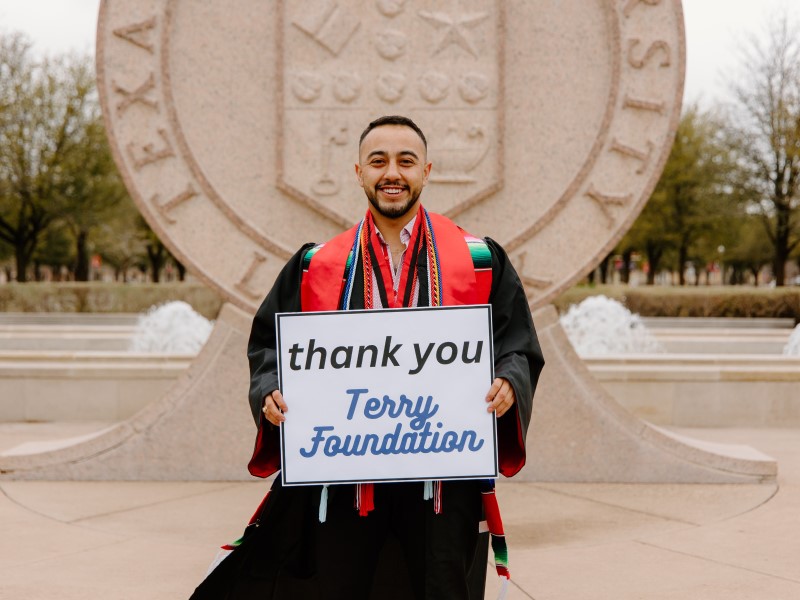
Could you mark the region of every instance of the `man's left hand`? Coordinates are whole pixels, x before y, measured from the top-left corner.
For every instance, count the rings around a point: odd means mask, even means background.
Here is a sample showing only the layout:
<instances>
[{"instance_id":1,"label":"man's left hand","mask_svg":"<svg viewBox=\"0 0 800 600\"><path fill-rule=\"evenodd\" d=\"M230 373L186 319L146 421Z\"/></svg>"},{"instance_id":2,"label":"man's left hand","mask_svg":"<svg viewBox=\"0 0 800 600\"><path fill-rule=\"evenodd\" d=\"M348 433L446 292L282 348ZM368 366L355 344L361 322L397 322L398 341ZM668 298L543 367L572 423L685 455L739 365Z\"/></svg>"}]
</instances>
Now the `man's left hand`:
<instances>
[{"instance_id":1,"label":"man's left hand","mask_svg":"<svg viewBox=\"0 0 800 600\"><path fill-rule=\"evenodd\" d=\"M496 378L489 390L486 396L486 402L490 403L487 409L488 412L495 412L498 418L502 416L515 404L515 396L513 388L507 379L501 378Z\"/></svg>"}]
</instances>

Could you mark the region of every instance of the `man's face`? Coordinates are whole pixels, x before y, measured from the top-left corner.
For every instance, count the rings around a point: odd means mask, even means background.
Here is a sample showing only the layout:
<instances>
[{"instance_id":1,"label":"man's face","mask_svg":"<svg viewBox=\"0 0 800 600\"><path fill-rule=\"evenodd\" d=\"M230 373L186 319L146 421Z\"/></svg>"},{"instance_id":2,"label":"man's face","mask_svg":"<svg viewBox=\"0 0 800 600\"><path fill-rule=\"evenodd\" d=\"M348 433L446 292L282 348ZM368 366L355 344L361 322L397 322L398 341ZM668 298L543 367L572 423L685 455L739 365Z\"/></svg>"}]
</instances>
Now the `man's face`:
<instances>
[{"instance_id":1,"label":"man's face","mask_svg":"<svg viewBox=\"0 0 800 600\"><path fill-rule=\"evenodd\" d=\"M428 179L431 166L427 159L425 147L421 139L413 129L400 125L384 125L371 130L364 139L359 150L359 163L354 166L358 180L375 212L387 218L398 219L417 209L419 196Z\"/></svg>"}]
</instances>

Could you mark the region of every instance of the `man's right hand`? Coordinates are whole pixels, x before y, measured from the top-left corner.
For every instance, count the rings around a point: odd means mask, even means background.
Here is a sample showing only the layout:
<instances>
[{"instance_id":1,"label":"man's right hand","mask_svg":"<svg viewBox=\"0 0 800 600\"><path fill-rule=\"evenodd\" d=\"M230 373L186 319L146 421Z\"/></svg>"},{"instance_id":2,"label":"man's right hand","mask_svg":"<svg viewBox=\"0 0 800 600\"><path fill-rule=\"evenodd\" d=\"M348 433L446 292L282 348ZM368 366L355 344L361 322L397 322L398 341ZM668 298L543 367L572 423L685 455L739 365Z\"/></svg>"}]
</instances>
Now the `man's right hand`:
<instances>
[{"instance_id":1,"label":"man's right hand","mask_svg":"<svg viewBox=\"0 0 800 600\"><path fill-rule=\"evenodd\" d=\"M281 422L285 421L284 413L288 410L281 393L279 390L275 390L266 396L265 395L262 411L268 421L274 425L278 426Z\"/></svg>"}]
</instances>

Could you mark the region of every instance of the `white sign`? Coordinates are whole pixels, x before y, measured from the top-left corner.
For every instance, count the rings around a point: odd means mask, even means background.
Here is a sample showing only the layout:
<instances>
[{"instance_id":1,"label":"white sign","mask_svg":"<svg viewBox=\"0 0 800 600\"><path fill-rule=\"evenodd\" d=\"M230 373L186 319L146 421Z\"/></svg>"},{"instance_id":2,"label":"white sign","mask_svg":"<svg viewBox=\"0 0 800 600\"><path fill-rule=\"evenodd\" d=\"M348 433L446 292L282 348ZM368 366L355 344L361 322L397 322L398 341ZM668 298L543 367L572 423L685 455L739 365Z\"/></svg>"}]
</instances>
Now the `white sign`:
<instances>
[{"instance_id":1,"label":"white sign","mask_svg":"<svg viewBox=\"0 0 800 600\"><path fill-rule=\"evenodd\" d=\"M495 415L488 412L485 397L493 379L493 355L490 305L476 306L277 314L279 383L288 408L281 430L282 476L284 485L360 482L494 478L498 472Z\"/></svg>"}]
</instances>

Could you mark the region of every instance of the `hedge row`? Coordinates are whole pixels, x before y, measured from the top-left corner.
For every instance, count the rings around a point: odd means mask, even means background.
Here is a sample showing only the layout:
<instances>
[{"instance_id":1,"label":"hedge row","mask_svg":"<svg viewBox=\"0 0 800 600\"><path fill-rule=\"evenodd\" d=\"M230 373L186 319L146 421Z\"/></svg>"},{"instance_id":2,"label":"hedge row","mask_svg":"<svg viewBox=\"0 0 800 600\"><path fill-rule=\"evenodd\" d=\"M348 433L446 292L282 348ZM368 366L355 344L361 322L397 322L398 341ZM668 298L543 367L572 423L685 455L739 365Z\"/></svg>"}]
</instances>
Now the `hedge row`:
<instances>
[{"instance_id":1,"label":"hedge row","mask_svg":"<svg viewBox=\"0 0 800 600\"><path fill-rule=\"evenodd\" d=\"M222 303L221 298L212 290L198 283L133 283L129 284L92 282L88 283L9 283L0 285L0 312L69 312L92 313L141 313L155 305L178 300L187 302L199 313L210 319L216 318Z\"/></svg>"},{"instance_id":2,"label":"hedge row","mask_svg":"<svg viewBox=\"0 0 800 600\"><path fill-rule=\"evenodd\" d=\"M575 286L553 301L560 313L589 296L602 294L620 301L630 310L643 316L698 317L740 317L791 318L800 323L800 287L772 288L757 288L734 286L716 287L683 287ZM122 284L114 283L50 283L0 284L0 312L54 312L137 313L145 311L151 306L182 299L207 318L215 318L222 304L221 298L212 290L198 283Z\"/></svg>"},{"instance_id":3,"label":"hedge row","mask_svg":"<svg viewBox=\"0 0 800 600\"><path fill-rule=\"evenodd\" d=\"M567 291L554 302L560 313L566 311L570 305L578 303L589 296L602 294L620 301L632 312L648 317L728 317L751 318L791 318L800 323L800 287L770 288L758 288L735 286L699 286L674 287L658 286L639 287L617 286L578 286Z\"/></svg>"}]
</instances>

